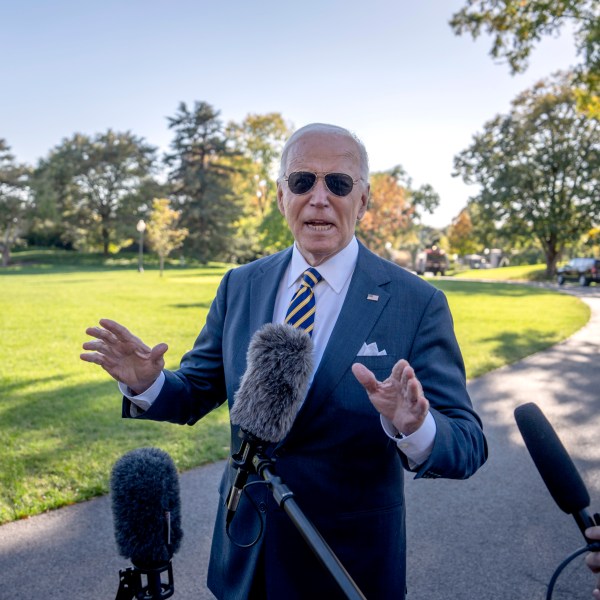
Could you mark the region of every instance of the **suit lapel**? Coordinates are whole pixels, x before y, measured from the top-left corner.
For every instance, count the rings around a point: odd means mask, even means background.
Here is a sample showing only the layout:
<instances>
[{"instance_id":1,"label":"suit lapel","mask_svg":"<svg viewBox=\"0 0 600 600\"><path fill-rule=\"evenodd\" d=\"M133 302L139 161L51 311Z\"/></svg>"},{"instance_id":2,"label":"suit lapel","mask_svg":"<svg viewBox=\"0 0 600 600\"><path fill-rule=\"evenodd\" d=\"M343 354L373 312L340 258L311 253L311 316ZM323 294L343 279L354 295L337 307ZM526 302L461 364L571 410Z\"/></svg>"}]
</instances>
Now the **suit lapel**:
<instances>
[{"instance_id":1,"label":"suit lapel","mask_svg":"<svg viewBox=\"0 0 600 600\"><path fill-rule=\"evenodd\" d=\"M382 260L361 245L356 267L341 311L303 406L295 422L302 421L317 410L322 402L326 400L337 385L344 374L355 361L358 352L377 322L390 298L389 294L382 286L389 282L390 278L382 267Z\"/></svg>"},{"instance_id":2,"label":"suit lapel","mask_svg":"<svg viewBox=\"0 0 600 600\"><path fill-rule=\"evenodd\" d=\"M273 260L265 262L260 271L250 282L250 313L248 319L251 335L265 324L272 321L278 286L291 257L292 251L292 247L286 250L273 256Z\"/></svg>"}]
</instances>

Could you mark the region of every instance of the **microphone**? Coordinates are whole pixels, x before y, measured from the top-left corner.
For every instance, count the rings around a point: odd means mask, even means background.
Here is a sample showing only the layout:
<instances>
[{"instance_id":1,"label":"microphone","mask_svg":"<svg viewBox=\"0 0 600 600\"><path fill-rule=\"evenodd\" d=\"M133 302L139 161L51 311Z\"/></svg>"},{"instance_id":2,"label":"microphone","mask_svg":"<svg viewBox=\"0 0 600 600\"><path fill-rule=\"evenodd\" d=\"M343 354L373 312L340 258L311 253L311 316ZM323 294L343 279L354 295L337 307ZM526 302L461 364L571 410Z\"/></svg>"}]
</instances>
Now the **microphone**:
<instances>
[{"instance_id":1,"label":"microphone","mask_svg":"<svg viewBox=\"0 0 600 600\"><path fill-rule=\"evenodd\" d=\"M168 598L174 594L172 575L171 558L178 550L182 539L179 486L177 470L169 454L158 448L139 448L125 454L114 464L110 480L110 485L115 536L120 555L131 560L135 568L121 571L121 587L117 599L131 597L124 594L125 590L133 589L136 596L150 600ZM166 584L161 581L161 573L167 571L168 577ZM142 585L142 574L146 575L147 586Z\"/></svg>"},{"instance_id":2,"label":"microphone","mask_svg":"<svg viewBox=\"0 0 600 600\"><path fill-rule=\"evenodd\" d=\"M310 336L304 331L285 324L270 324L265 325L253 335L247 353L247 368L243 376L230 413L231 424L241 427L240 435L243 441L238 452L231 457L231 463L239 469L227 499L227 525L231 522L239 503L242 491L252 470L252 458L268 444L281 442L289 433L299 408L304 399L313 367L313 345Z\"/></svg>"},{"instance_id":3,"label":"microphone","mask_svg":"<svg viewBox=\"0 0 600 600\"><path fill-rule=\"evenodd\" d=\"M591 516L587 510L590 503L590 497L587 489L571 458L549 422L535 403L527 403L516 408L514 412L516 422L530 454L547 488L560 509L574 517L577 524L583 534L586 528L596 524L595 517Z\"/></svg>"}]
</instances>

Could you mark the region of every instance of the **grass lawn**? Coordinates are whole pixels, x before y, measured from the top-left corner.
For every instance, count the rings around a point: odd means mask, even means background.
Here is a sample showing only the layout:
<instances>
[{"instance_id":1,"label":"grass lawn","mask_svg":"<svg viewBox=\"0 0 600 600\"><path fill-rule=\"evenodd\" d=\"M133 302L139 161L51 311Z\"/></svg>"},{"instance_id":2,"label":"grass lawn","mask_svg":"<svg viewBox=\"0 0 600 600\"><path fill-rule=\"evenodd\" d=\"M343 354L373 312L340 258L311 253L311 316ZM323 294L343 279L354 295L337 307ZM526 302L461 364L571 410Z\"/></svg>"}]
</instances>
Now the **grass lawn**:
<instances>
[{"instance_id":1,"label":"grass lawn","mask_svg":"<svg viewBox=\"0 0 600 600\"><path fill-rule=\"evenodd\" d=\"M545 264L536 264L534 265L523 265L489 269L472 269L464 271L458 271L454 273L455 277L463 279L479 279L503 281L548 281Z\"/></svg>"},{"instance_id":2,"label":"grass lawn","mask_svg":"<svg viewBox=\"0 0 600 600\"><path fill-rule=\"evenodd\" d=\"M85 264L66 266L44 262L37 265L0 270L0 330L2 334L0 361L0 524L105 493L113 462L131 448L153 445L169 451L180 471L228 456L228 414L223 406L191 428L162 423L136 422L120 418L120 398L116 385L100 368L79 360L85 329L105 316L122 322L150 345L165 341L171 346L166 356L167 368L176 368L181 354L192 346L226 266L181 269L169 268L161 279L155 269L141 273L117 264L104 268ZM448 295L470 378L559 341L581 327L590 316L587 307L578 299L544 290L515 285L451 281L435 281Z\"/></svg>"}]
</instances>

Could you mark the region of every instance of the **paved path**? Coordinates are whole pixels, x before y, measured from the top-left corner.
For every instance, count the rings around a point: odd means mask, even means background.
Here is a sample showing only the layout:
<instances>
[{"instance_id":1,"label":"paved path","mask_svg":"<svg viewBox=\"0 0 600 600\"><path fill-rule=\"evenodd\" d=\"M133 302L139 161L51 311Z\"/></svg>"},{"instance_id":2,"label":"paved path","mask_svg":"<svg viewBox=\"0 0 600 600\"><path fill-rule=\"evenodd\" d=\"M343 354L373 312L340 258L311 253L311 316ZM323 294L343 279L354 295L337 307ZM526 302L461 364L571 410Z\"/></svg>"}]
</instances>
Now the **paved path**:
<instances>
[{"instance_id":1,"label":"paved path","mask_svg":"<svg viewBox=\"0 0 600 600\"><path fill-rule=\"evenodd\" d=\"M471 382L469 387L473 402L482 417L490 448L490 460L472 479L462 482L442 480L407 480L407 502L409 581L409 600L544 600L547 584L556 566L570 553L584 544L572 518L559 510L550 497L523 444L513 417L513 409L521 403L536 401L551 422L576 463L592 496L592 509L600 511L600 446L597 442L600 425L600 286L583 289L568 286L567 290L578 295L592 307L593 315L588 325L561 344ZM115 597L118 586L118 571L130 565L116 553L109 497L101 498L0 527L0 600L107 600ZM217 502L216 487L224 463L217 463L181 474L184 541L174 560L176 599L215 600L204 586L213 520ZM594 580L579 557L561 577L553 600L589 599Z\"/></svg>"}]
</instances>

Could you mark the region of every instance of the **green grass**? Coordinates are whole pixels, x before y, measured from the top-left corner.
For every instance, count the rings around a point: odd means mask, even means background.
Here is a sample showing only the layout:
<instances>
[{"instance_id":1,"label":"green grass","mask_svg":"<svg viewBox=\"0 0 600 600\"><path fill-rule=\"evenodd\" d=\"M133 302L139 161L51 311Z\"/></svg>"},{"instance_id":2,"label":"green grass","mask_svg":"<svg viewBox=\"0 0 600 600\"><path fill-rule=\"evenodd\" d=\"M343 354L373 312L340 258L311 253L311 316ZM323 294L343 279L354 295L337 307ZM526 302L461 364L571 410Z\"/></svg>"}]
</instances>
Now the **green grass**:
<instances>
[{"instance_id":1,"label":"green grass","mask_svg":"<svg viewBox=\"0 0 600 600\"><path fill-rule=\"evenodd\" d=\"M512 266L490 269L472 269L464 271L457 271L452 274L459 279L480 279L502 281L548 281L545 264L536 264L534 265L528 265Z\"/></svg>"},{"instance_id":2,"label":"green grass","mask_svg":"<svg viewBox=\"0 0 600 600\"><path fill-rule=\"evenodd\" d=\"M97 263L57 264L37 257L34 263L0 270L0 329L2 336L0 355L0 524L105 493L113 462L131 448L150 445L159 446L171 454L180 471L228 456L228 415L224 406L192 427L120 419L120 398L116 385L102 370L79 359L86 328L105 316L124 323L149 344L168 341L167 367L176 369L181 355L192 346L226 266L220 264L203 268L169 269L161 279L154 269L141 274L128 266L98 267ZM586 306L576 298L518 285L449 281L435 282L447 293L454 315L457 332L470 378L559 341L583 325L590 315Z\"/></svg>"}]
</instances>

